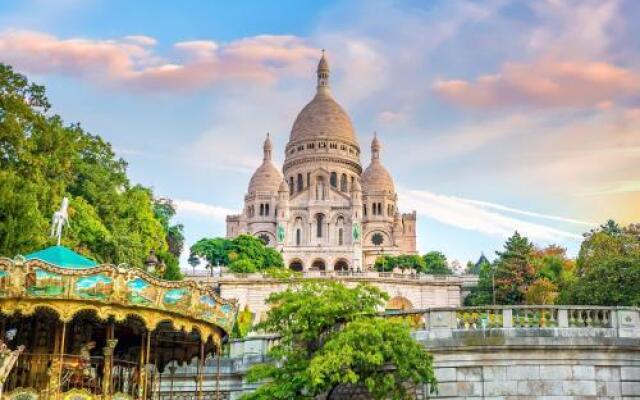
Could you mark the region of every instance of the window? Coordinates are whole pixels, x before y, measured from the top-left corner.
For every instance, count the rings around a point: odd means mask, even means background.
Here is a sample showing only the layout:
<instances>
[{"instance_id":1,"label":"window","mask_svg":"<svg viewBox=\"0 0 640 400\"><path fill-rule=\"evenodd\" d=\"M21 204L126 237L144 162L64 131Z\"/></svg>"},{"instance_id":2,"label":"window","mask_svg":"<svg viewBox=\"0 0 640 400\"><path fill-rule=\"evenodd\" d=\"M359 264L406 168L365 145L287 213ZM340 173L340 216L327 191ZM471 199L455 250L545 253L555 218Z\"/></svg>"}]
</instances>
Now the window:
<instances>
[{"instance_id":1,"label":"window","mask_svg":"<svg viewBox=\"0 0 640 400\"><path fill-rule=\"evenodd\" d=\"M302 174L298 174L297 177L297 191L300 192L303 190L303 179Z\"/></svg>"},{"instance_id":2,"label":"window","mask_svg":"<svg viewBox=\"0 0 640 400\"><path fill-rule=\"evenodd\" d=\"M346 174L342 174L340 182L340 189L341 191L346 192L347 190L347 178Z\"/></svg>"},{"instance_id":3,"label":"window","mask_svg":"<svg viewBox=\"0 0 640 400\"><path fill-rule=\"evenodd\" d=\"M310 187L310 175L312 174L308 173L307 174L306 187Z\"/></svg>"},{"instance_id":4,"label":"window","mask_svg":"<svg viewBox=\"0 0 640 400\"><path fill-rule=\"evenodd\" d=\"M299 246L301 245L301 229L297 228L299 229L296 229L296 245Z\"/></svg>"},{"instance_id":5,"label":"window","mask_svg":"<svg viewBox=\"0 0 640 400\"><path fill-rule=\"evenodd\" d=\"M266 234L264 232L262 235L261 233L258 237L263 243L264 245L268 245L270 241L270 237Z\"/></svg>"},{"instance_id":6,"label":"window","mask_svg":"<svg viewBox=\"0 0 640 400\"><path fill-rule=\"evenodd\" d=\"M367 206L365 205L363 205L363 216L365 216L366 218L367 214Z\"/></svg>"},{"instance_id":7,"label":"window","mask_svg":"<svg viewBox=\"0 0 640 400\"><path fill-rule=\"evenodd\" d=\"M265 204L265 214L263 215L268 216L270 212L269 208L269 204Z\"/></svg>"},{"instance_id":8,"label":"window","mask_svg":"<svg viewBox=\"0 0 640 400\"><path fill-rule=\"evenodd\" d=\"M331 172L330 179L330 185L335 188L336 186L337 188L337 176L336 172Z\"/></svg>"},{"instance_id":9,"label":"window","mask_svg":"<svg viewBox=\"0 0 640 400\"><path fill-rule=\"evenodd\" d=\"M264 215L264 204L260 204L260 208L259 215L262 216Z\"/></svg>"},{"instance_id":10,"label":"window","mask_svg":"<svg viewBox=\"0 0 640 400\"><path fill-rule=\"evenodd\" d=\"M316 217L316 221L317 229L316 233L318 238L321 238L323 235L323 229L322 224L323 226L324 215L322 214L317 214Z\"/></svg>"},{"instance_id":11,"label":"window","mask_svg":"<svg viewBox=\"0 0 640 400\"><path fill-rule=\"evenodd\" d=\"M293 195L294 191L294 178L292 177L290 177L289 182L289 189L290 195Z\"/></svg>"},{"instance_id":12,"label":"window","mask_svg":"<svg viewBox=\"0 0 640 400\"><path fill-rule=\"evenodd\" d=\"M383 244L384 240L384 236L381 233L377 232L372 235L371 240L372 244L376 245L374 246L379 246Z\"/></svg>"},{"instance_id":13,"label":"window","mask_svg":"<svg viewBox=\"0 0 640 400\"><path fill-rule=\"evenodd\" d=\"M324 200L325 198L324 189L324 185L325 185L323 177L319 177L317 180L316 187L316 200Z\"/></svg>"},{"instance_id":14,"label":"window","mask_svg":"<svg viewBox=\"0 0 640 400\"><path fill-rule=\"evenodd\" d=\"M343 245L343 230L341 227L338 231L338 245Z\"/></svg>"}]
</instances>

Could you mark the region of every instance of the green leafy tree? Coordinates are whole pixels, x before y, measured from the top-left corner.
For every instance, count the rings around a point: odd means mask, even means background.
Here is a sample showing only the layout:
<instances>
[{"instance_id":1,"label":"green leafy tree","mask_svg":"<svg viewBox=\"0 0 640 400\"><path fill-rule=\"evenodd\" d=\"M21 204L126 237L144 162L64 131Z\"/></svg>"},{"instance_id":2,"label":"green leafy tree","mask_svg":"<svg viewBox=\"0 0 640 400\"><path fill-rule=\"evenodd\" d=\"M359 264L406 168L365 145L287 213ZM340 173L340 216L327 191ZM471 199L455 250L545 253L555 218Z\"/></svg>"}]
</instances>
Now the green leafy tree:
<instances>
[{"instance_id":1,"label":"green leafy tree","mask_svg":"<svg viewBox=\"0 0 640 400\"><path fill-rule=\"evenodd\" d=\"M617 256L592 266L567 287L561 296L561 302L567 304L577 304L611 306L640 306L640 257L623 257Z\"/></svg>"},{"instance_id":2,"label":"green leafy tree","mask_svg":"<svg viewBox=\"0 0 640 400\"><path fill-rule=\"evenodd\" d=\"M312 399L340 384L348 383L372 388L372 395L376 398L406 399L403 389L405 383L434 383L431 358L409 334L409 327L398 322L385 321L373 316L388 300L388 296L375 287L360 285L354 288L348 288L338 282L305 281L269 297L266 302L272 306L265 321L256 327L280 335L280 342L270 350L269 354L274 362L252 366L248 374L248 380L262 383L255 392L243 396L243 400L264 399Z\"/></svg>"},{"instance_id":3,"label":"green leafy tree","mask_svg":"<svg viewBox=\"0 0 640 400\"><path fill-rule=\"evenodd\" d=\"M585 238L581 245L577 260L578 271L581 273L586 273L592 268L613 258L622 257L633 257L640 256L640 239L633 233L634 225L628 227L623 229L615 222L610 219L606 224L602 225L598 228L592 230L584 235Z\"/></svg>"},{"instance_id":4,"label":"green leafy tree","mask_svg":"<svg viewBox=\"0 0 640 400\"><path fill-rule=\"evenodd\" d=\"M284 264L281 253L274 249L265 245L263 241L251 235L240 235L232 240L221 238L201 239L191 247L191 254L204 258L213 266L218 265L227 265L231 271L236 272L248 273L266 270L272 268L283 268Z\"/></svg>"},{"instance_id":5,"label":"green leafy tree","mask_svg":"<svg viewBox=\"0 0 640 400\"><path fill-rule=\"evenodd\" d=\"M495 252L499 256L495 262L495 281L496 301L500 304L522 304L528 287L536 278L535 270L532 261L534 253L534 246L526 237L522 236L516 231L511 237L507 239L502 252Z\"/></svg>"},{"instance_id":6,"label":"green leafy tree","mask_svg":"<svg viewBox=\"0 0 640 400\"><path fill-rule=\"evenodd\" d=\"M468 306L488 305L493 303L493 295L494 290L493 283L494 265L488 262L484 262L479 265L479 274L478 285L471 290L464 300L464 304Z\"/></svg>"},{"instance_id":7,"label":"green leafy tree","mask_svg":"<svg viewBox=\"0 0 640 400\"><path fill-rule=\"evenodd\" d=\"M396 258L392 256L378 256L374 264L374 269L379 272L391 272L395 267L397 265Z\"/></svg>"},{"instance_id":8,"label":"green leafy tree","mask_svg":"<svg viewBox=\"0 0 640 400\"><path fill-rule=\"evenodd\" d=\"M427 253L423 256L425 268L422 272L429 274L451 275L453 273L448 266L447 260L446 256L442 253L438 251L432 251Z\"/></svg>"},{"instance_id":9,"label":"green leafy tree","mask_svg":"<svg viewBox=\"0 0 640 400\"><path fill-rule=\"evenodd\" d=\"M125 161L116 157L110 145L101 138L84 131L79 124L66 125L60 116L48 114L50 106L43 87L30 83L26 77L13 71L11 67L0 63L0 188L0 255L9 256L31 252L53 243L48 230L51 216L65 196L70 199L69 208L71 223L66 229L61 243L101 262L118 264L125 263L140 268L152 248L160 252L168 248L165 228L153 213L153 195L147 187L131 185L127 176Z\"/></svg>"}]
</instances>

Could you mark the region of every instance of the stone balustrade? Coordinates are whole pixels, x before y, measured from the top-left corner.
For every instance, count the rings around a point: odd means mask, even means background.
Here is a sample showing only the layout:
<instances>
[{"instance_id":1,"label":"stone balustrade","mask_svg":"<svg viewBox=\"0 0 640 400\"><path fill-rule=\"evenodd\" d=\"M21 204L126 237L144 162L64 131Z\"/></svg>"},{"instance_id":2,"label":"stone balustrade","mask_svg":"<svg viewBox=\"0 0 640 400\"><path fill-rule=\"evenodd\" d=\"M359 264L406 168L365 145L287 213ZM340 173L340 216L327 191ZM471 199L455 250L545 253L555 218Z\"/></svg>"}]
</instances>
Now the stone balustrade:
<instances>
[{"instance_id":1,"label":"stone balustrade","mask_svg":"<svg viewBox=\"0 0 640 400\"><path fill-rule=\"evenodd\" d=\"M303 279L346 279L344 278L368 280L391 279L405 281L419 281L458 282L463 281L472 285L477 284L478 277L474 275L438 275L415 273L410 273L408 269L404 273L396 272L388 272L366 271L359 272L353 271L322 271L314 270L299 272L290 278L278 278L265 273L245 273L223 272L211 274L211 271L196 270L194 271L185 271L186 278L209 282L213 283L220 282L240 280L274 280Z\"/></svg>"},{"instance_id":2,"label":"stone balustrade","mask_svg":"<svg viewBox=\"0 0 640 400\"><path fill-rule=\"evenodd\" d=\"M460 330L465 331L504 328L605 328L620 331L620 337L640 334L639 315L639 309L631 307L616 307L557 305L544 305L540 306L494 306L443 308L434 308L422 310L413 310L394 313L395 315L412 317L414 321L418 321L417 327L424 330L439 329Z\"/></svg>"}]
</instances>

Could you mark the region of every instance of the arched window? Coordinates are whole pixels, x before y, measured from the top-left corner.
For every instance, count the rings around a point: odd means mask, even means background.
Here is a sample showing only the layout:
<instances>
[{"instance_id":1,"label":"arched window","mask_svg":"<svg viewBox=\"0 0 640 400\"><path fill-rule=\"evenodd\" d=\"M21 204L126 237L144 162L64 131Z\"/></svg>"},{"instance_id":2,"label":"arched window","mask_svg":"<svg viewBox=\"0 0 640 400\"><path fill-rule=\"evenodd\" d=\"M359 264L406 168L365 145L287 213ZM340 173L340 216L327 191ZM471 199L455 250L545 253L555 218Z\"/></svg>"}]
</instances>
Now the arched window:
<instances>
[{"instance_id":1,"label":"arched window","mask_svg":"<svg viewBox=\"0 0 640 400\"><path fill-rule=\"evenodd\" d=\"M260 208L259 215L262 216L264 215L264 204L260 204Z\"/></svg>"},{"instance_id":2,"label":"arched window","mask_svg":"<svg viewBox=\"0 0 640 400\"><path fill-rule=\"evenodd\" d=\"M347 178L346 174L342 174L340 182L340 189L341 191L346 192L347 190Z\"/></svg>"},{"instance_id":3,"label":"arched window","mask_svg":"<svg viewBox=\"0 0 640 400\"><path fill-rule=\"evenodd\" d=\"M324 186L325 185L323 177L318 177L316 185L316 200L323 200L325 199Z\"/></svg>"},{"instance_id":4,"label":"arched window","mask_svg":"<svg viewBox=\"0 0 640 400\"><path fill-rule=\"evenodd\" d=\"M310 175L312 174L308 173L307 172L306 187L310 187Z\"/></svg>"},{"instance_id":5,"label":"arched window","mask_svg":"<svg viewBox=\"0 0 640 400\"><path fill-rule=\"evenodd\" d=\"M378 215L382 215L382 205L383 204L379 203L377 205L377 213Z\"/></svg>"},{"instance_id":6,"label":"arched window","mask_svg":"<svg viewBox=\"0 0 640 400\"><path fill-rule=\"evenodd\" d=\"M335 188L337 187L337 176L336 172L331 172L330 179L330 185Z\"/></svg>"},{"instance_id":7,"label":"arched window","mask_svg":"<svg viewBox=\"0 0 640 400\"><path fill-rule=\"evenodd\" d=\"M303 179L302 174L298 174L297 177L297 191L300 192L303 190Z\"/></svg>"},{"instance_id":8,"label":"arched window","mask_svg":"<svg viewBox=\"0 0 640 400\"><path fill-rule=\"evenodd\" d=\"M289 189L290 195L293 195L294 191L294 179L295 178L291 177L289 179Z\"/></svg>"},{"instance_id":9,"label":"arched window","mask_svg":"<svg viewBox=\"0 0 640 400\"><path fill-rule=\"evenodd\" d=\"M301 229L299 228L297 229L296 230L296 245L299 246L301 245Z\"/></svg>"},{"instance_id":10,"label":"arched window","mask_svg":"<svg viewBox=\"0 0 640 400\"><path fill-rule=\"evenodd\" d=\"M338 245L342 246L343 244L343 229L341 228L339 228L338 233Z\"/></svg>"},{"instance_id":11,"label":"arched window","mask_svg":"<svg viewBox=\"0 0 640 400\"><path fill-rule=\"evenodd\" d=\"M265 204L265 214L263 215L268 216L270 214L269 205L270 204Z\"/></svg>"},{"instance_id":12,"label":"arched window","mask_svg":"<svg viewBox=\"0 0 640 400\"><path fill-rule=\"evenodd\" d=\"M363 205L363 216L365 216L366 218L367 214L367 207L366 205L367 204Z\"/></svg>"},{"instance_id":13,"label":"arched window","mask_svg":"<svg viewBox=\"0 0 640 400\"><path fill-rule=\"evenodd\" d=\"M324 215L322 214L316 214L316 224L317 229L316 233L318 238L321 238L323 235L323 225Z\"/></svg>"}]
</instances>

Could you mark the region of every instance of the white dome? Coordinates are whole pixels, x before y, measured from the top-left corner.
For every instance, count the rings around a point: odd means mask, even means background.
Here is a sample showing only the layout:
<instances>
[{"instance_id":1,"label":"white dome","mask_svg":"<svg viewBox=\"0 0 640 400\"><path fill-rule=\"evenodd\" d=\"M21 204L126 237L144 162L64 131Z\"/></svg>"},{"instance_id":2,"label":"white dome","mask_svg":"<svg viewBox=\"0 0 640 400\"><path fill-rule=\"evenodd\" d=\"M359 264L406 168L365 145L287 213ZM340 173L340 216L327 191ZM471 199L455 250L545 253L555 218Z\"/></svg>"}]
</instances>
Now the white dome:
<instances>
[{"instance_id":1,"label":"white dome","mask_svg":"<svg viewBox=\"0 0 640 400\"><path fill-rule=\"evenodd\" d=\"M256 170L252 176L249 183L248 192L250 194L258 192L278 192L280 185L283 181L283 177L281 173L271 160L272 145L268 134L265 140L263 148L264 155L263 162Z\"/></svg>"}]
</instances>

